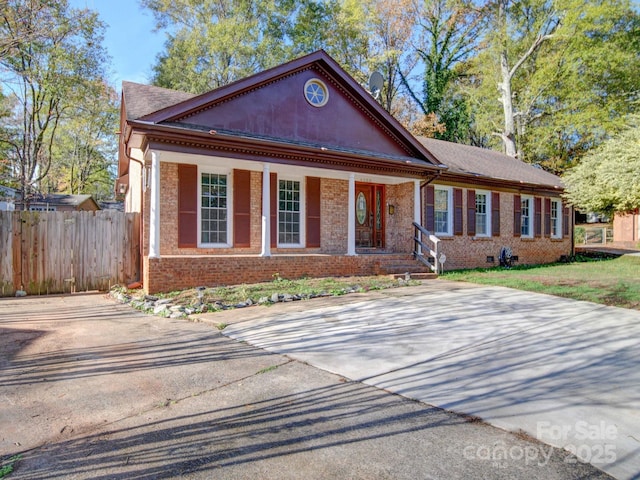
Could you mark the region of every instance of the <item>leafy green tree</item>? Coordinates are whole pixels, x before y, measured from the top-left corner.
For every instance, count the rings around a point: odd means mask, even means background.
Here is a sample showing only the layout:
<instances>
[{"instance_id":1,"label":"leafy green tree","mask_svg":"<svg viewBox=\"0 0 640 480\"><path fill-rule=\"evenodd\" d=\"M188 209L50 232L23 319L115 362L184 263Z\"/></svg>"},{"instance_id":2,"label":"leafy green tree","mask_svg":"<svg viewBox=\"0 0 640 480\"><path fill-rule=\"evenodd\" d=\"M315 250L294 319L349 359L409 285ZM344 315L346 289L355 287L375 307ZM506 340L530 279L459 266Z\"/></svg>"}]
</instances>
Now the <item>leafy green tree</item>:
<instances>
[{"instance_id":1,"label":"leafy green tree","mask_svg":"<svg viewBox=\"0 0 640 480\"><path fill-rule=\"evenodd\" d=\"M469 90L475 119L481 133L501 140L492 145L497 148L501 145L504 152L559 173L577 161L589 149L619 129L624 115L633 110L632 101L639 90L638 76L633 73L638 70L638 15L627 0L605 0L601 2L582 0L497 0L489 5L491 28L482 41L486 48L471 60Z\"/></svg>"},{"instance_id":2,"label":"leafy green tree","mask_svg":"<svg viewBox=\"0 0 640 480\"><path fill-rule=\"evenodd\" d=\"M384 80L382 90L378 94L378 101L390 113L400 119L408 118L409 123L413 113L406 110L415 110L415 106L404 99L403 79L409 76L418 63L413 51L413 45L415 26L415 10L413 0L372 0L368 7L368 20L370 27L369 41L370 47L369 64L371 70L380 72Z\"/></svg>"},{"instance_id":3,"label":"leafy green tree","mask_svg":"<svg viewBox=\"0 0 640 480\"><path fill-rule=\"evenodd\" d=\"M118 144L116 135L119 119L119 97L113 88L102 82L96 82L92 87L92 94L74 107L68 119L61 123L53 151L55 161L46 180L46 190L73 194L90 193L99 201L113 197L113 186Z\"/></svg>"},{"instance_id":4,"label":"leafy green tree","mask_svg":"<svg viewBox=\"0 0 640 480\"><path fill-rule=\"evenodd\" d=\"M443 128L435 133L436 138L467 143L469 139L470 115L465 99L456 87L457 81L466 75L465 63L476 51L483 30L485 14L483 8L470 0L426 0L419 3L415 13L417 20L417 38L415 51L424 68L421 90L416 89L405 75L404 85L421 109L424 115L434 114Z\"/></svg>"},{"instance_id":5,"label":"leafy green tree","mask_svg":"<svg viewBox=\"0 0 640 480\"><path fill-rule=\"evenodd\" d=\"M43 22L35 24L31 23L28 28L22 30L20 35L4 35L0 36L0 59L15 54L23 44L38 40L41 40L47 36L49 27L48 22ZM13 0L0 0L0 11L3 12L2 19L4 23L4 28L10 31L16 26L22 23L29 23L29 19L35 12L43 12L47 7L47 2L33 2L26 8L13 8Z\"/></svg>"},{"instance_id":6,"label":"leafy green tree","mask_svg":"<svg viewBox=\"0 0 640 480\"><path fill-rule=\"evenodd\" d=\"M525 160L540 164L557 174L576 164L585 153L623 128L626 116L637 110L640 91L640 34L640 16L627 1L610 0L602 2L577 2L576 6L567 12L557 38L553 40L542 68L528 83L529 89L525 97L531 99L521 107L523 128L520 138Z\"/></svg>"},{"instance_id":7,"label":"leafy green tree","mask_svg":"<svg viewBox=\"0 0 640 480\"><path fill-rule=\"evenodd\" d=\"M58 128L73 106L84 100L88 85L103 77L106 54L101 46L104 27L95 14L89 11L69 8L67 0L8 0L0 15L0 36L11 46L0 60L1 71L0 78L5 93L12 103L11 118L3 123L0 142L6 148L12 174L27 199L33 190L39 190L54 161L53 150Z\"/></svg>"},{"instance_id":8,"label":"leafy green tree","mask_svg":"<svg viewBox=\"0 0 640 480\"><path fill-rule=\"evenodd\" d=\"M585 211L598 212L610 215L616 212L624 213L640 208L640 116L636 115L630 118L628 127L619 134L606 141L597 148L587 154L578 165L567 171L563 177L566 188L565 197L575 206Z\"/></svg>"},{"instance_id":9,"label":"leafy green tree","mask_svg":"<svg viewBox=\"0 0 640 480\"><path fill-rule=\"evenodd\" d=\"M189 0L141 0L141 4L153 12L159 29L167 29L169 33L164 52L160 54L155 65L153 82L159 86L197 93L201 93L224 85L318 49L324 49L359 81L365 79L368 59L367 10L366 2L355 0L205 0L197 2Z\"/></svg>"},{"instance_id":10,"label":"leafy green tree","mask_svg":"<svg viewBox=\"0 0 640 480\"><path fill-rule=\"evenodd\" d=\"M156 19L158 28L170 30L164 52L160 54L154 67L154 84L161 86L196 93L201 93L224 85L275 65L287 59L289 50L284 41L284 27L287 14L273 0L206 0L195 2L191 0L141 0L141 4L152 11Z\"/></svg>"}]
</instances>

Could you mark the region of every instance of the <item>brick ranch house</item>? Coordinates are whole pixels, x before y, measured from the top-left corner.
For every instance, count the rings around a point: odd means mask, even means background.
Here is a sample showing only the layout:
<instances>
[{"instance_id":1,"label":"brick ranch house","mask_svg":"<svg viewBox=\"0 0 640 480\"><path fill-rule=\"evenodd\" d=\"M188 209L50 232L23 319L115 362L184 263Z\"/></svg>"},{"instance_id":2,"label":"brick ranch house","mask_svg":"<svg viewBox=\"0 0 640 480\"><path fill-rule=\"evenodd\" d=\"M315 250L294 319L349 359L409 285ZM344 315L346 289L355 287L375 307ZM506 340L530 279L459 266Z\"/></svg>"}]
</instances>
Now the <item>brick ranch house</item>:
<instances>
[{"instance_id":1,"label":"brick ranch house","mask_svg":"<svg viewBox=\"0 0 640 480\"><path fill-rule=\"evenodd\" d=\"M324 51L317 52L201 95L196 95L124 81L122 93L118 193L125 195L125 211L141 212L142 281L146 292L160 292L202 285L236 284L271 280L276 273L282 277L366 275L429 270L412 255L437 249L446 269L495 265L502 248L508 246L521 263L548 263L572 252L570 212L561 202L562 185L558 177L496 152L412 136ZM429 235L418 232L413 222L429 230ZM416 233L426 244L419 247L414 240Z\"/></svg>"}]
</instances>

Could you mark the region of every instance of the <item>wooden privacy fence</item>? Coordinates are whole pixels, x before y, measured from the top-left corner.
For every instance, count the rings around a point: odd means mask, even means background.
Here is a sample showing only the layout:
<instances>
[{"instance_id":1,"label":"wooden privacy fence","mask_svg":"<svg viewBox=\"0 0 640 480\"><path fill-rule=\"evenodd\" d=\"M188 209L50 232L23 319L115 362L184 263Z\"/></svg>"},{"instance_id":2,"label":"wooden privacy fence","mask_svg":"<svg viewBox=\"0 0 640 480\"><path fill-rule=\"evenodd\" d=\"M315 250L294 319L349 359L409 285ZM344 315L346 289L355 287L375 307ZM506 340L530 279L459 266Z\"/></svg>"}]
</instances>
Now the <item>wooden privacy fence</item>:
<instances>
[{"instance_id":1,"label":"wooden privacy fence","mask_svg":"<svg viewBox=\"0 0 640 480\"><path fill-rule=\"evenodd\" d=\"M60 212L0 211L0 296L12 296L19 290L25 290L29 295L92 290L105 290L115 283L129 283L139 279L140 268L139 249L139 214L105 210L93 212L80 211Z\"/></svg>"}]
</instances>

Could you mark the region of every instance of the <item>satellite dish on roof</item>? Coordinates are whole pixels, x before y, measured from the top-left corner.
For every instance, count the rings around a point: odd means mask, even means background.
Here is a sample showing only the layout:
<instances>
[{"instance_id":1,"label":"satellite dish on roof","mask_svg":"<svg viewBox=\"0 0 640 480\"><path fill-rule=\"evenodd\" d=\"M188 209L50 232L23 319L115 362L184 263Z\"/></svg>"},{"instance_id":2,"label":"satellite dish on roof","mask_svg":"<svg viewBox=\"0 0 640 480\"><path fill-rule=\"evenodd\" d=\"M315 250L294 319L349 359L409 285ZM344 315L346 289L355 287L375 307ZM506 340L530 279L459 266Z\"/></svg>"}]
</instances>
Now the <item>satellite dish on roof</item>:
<instances>
[{"instance_id":1,"label":"satellite dish on roof","mask_svg":"<svg viewBox=\"0 0 640 480\"><path fill-rule=\"evenodd\" d=\"M371 75L369 79L369 90L374 98L377 99L382 89L384 82L383 76L380 72L374 71Z\"/></svg>"}]
</instances>

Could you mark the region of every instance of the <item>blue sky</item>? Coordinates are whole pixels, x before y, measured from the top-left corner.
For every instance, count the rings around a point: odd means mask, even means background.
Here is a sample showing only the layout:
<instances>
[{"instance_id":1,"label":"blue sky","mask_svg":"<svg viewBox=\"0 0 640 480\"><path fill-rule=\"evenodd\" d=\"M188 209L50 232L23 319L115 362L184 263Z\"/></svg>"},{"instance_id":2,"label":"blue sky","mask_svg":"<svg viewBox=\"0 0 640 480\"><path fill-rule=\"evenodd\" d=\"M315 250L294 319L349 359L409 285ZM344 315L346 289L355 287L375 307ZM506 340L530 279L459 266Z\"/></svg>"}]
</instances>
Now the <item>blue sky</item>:
<instances>
[{"instance_id":1,"label":"blue sky","mask_svg":"<svg viewBox=\"0 0 640 480\"><path fill-rule=\"evenodd\" d=\"M106 25L104 44L112 60L110 82L119 92L123 80L141 83L149 83L152 75L152 66L158 53L162 52L166 34L162 32L154 32L154 22L151 12L142 9L137 0L70 0L70 6L77 8L88 8L98 12L100 18Z\"/></svg>"}]
</instances>

